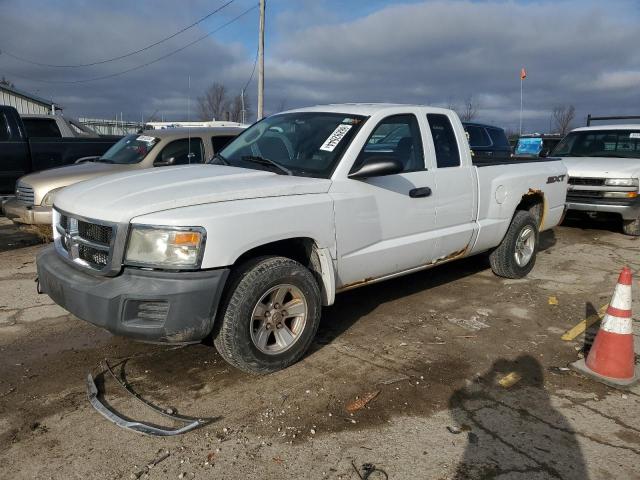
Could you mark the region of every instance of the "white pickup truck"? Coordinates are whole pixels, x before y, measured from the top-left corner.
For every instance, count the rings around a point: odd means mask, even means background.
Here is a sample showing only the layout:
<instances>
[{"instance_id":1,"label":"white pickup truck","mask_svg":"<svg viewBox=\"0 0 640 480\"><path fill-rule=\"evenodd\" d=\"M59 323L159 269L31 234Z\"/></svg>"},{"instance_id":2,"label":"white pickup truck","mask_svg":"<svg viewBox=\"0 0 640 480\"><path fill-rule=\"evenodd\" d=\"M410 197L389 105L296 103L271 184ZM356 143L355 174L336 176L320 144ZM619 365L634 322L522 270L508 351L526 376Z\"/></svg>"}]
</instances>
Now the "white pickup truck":
<instances>
[{"instance_id":1,"label":"white pickup truck","mask_svg":"<svg viewBox=\"0 0 640 480\"><path fill-rule=\"evenodd\" d=\"M635 236L640 236L640 124L627 124L625 125L608 125L583 127L572 130L555 148L553 155L562 158L568 169L569 181L567 200L567 209L595 214L601 213L614 214L621 218L624 233Z\"/></svg>"},{"instance_id":2,"label":"white pickup truck","mask_svg":"<svg viewBox=\"0 0 640 480\"><path fill-rule=\"evenodd\" d=\"M318 328L322 305L331 305L337 293L486 251L495 274L511 278L524 277L533 267L538 247L538 232L556 226L563 215L566 192L566 168L561 161L540 159L473 166L467 138L459 118L450 110L420 106L367 104L343 104L298 109L267 117L243 132L206 165L179 166L116 174L76 184L61 191L54 201L54 245L43 250L37 258L39 290L78 317L116 333L145 341L190 343L212 336L219 353L231 364L247 372L264 373L284 368L302 358Z\"/></svg>"}]
</instances>

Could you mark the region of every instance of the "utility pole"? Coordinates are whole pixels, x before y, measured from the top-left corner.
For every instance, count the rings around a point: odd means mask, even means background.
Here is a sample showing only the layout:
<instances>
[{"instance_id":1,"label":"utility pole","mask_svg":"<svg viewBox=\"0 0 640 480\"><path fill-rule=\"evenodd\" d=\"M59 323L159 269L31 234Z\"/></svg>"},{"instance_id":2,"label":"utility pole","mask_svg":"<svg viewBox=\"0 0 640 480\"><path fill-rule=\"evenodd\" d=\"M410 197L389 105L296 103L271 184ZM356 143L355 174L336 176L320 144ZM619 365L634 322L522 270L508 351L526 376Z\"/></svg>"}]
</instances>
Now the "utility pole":
<instances>
[{"instance_id":1,"label":"utility pole","mask_svg":"<svg viewBox=\"0 0 640 480\"><path fill-rule=\"evenodd\" d=\"M241 91L241 123L244 124L246 123L246 119L245 116L246 112L245 107L245 101L244 97L245 93L245 89L243 88Z\"/></svg>"},{"instance_id":2,"label":"utility pole","mask_svg":"<svg viewBox=\"0 0 640 480\"><path fill-rule=\"evenodd\" d=\"M259 38L258 51L259 60L258 73L258 95L257 116L257 120L261 120L263 117L264 91L264 35L265 13L265 0L260 0L259 4L260 6Z\"/></svg>"}]
</instances>

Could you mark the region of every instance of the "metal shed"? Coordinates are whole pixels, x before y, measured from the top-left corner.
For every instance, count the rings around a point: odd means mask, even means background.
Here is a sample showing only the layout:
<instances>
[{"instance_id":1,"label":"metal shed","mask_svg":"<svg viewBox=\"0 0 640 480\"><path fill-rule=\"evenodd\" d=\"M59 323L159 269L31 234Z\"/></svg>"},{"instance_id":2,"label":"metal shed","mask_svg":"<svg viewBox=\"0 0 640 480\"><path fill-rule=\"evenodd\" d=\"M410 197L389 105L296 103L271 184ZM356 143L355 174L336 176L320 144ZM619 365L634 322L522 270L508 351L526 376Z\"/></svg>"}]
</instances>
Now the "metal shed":
<instances>
[{"instance_id":1,"label":"metal shed","mask_svg":"<svg viewBox=\"0 0 640 480\"><path fill-rule=\"evenodd\" d=\"M53 114L57 111L61 111L62 107L51 100L46 99L4 84L0 84L0 105L7 105L16 108L20 114Z\"/></svg>"}]
</instances>

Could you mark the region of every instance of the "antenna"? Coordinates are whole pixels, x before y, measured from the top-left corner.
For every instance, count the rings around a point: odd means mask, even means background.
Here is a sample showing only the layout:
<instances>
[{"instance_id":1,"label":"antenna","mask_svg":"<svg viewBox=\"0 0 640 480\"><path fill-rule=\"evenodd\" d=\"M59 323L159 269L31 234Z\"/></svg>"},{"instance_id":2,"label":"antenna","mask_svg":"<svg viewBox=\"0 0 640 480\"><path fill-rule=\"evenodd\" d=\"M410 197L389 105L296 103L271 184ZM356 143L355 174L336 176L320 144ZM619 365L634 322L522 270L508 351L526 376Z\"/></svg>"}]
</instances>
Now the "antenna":
<instances>
[{"instance_id":1,"label":"antenna","mask_svg":"<svg viewBox=\"0 0 640 480\"><path fill-rule=\"evenodd\" d=\"M191 79L189 74L188 79L188 84L187 107L187 114L188 136L188 162L190 165L192 156L191 149L191 136L190 113L190 97Z\"/></svg>"}]
</instances>

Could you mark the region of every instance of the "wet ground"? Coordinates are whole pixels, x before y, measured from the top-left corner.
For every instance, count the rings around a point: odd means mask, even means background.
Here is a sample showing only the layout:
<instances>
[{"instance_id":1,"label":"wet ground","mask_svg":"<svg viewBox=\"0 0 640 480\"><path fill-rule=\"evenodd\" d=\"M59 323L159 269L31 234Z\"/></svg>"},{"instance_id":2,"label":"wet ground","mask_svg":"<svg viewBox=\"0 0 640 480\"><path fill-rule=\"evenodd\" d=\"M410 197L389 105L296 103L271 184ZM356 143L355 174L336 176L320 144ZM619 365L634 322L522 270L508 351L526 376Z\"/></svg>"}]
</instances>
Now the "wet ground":
<instances>
[{"instance_id":1,"label":"wet ground","mask_svg":"<svg viewBox=\"0 0 640 480\"><path fill-rule=\"evenodd\" d=\"M307 358L291 368L265 377L253 377L229 368L209 345L176 348L141 344L113 336L71 316L35 291L35 256L42 247L37 238L0 219L0 478L78 478L357 479L366 475L363 463L376 465L368 479L407 479L499 478L520 479L572 478L587 479L640 479L640 387L622 393L563 369L578 357L594 329L567 342L560 338L564 332L608 302L620 268L628 263L636 274L635 307L640 308L637 277L640 266L640 239L623 236L614 223L571 221L542 237L543 248L534 271L523 281L495 278L482 258L463 259L428 271L341 294L334 306L325 309L319 334ZM87 403L85 376L92 371L112 408L134 419L174 425L138 404L103 370L106 358L147 401L187 416L208 419L208 425L180 437L150 438L118 428L104 419Z\"/></svg>"}]
</instances>

